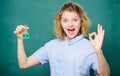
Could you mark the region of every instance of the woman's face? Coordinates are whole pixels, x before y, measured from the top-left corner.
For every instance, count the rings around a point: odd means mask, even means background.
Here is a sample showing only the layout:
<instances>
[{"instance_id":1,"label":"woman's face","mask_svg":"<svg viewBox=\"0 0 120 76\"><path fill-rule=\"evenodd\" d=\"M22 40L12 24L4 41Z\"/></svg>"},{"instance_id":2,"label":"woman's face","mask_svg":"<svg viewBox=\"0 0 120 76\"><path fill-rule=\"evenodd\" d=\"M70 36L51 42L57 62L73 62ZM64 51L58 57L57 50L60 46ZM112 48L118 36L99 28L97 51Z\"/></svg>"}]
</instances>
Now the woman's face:
<instances>
[{"instance_id":1,"label":"woman's face","mask_svg":"<svg viewBox=\"0 0 120 76\"><path fill-rule=\"evenodd\" d=\"M61 20L62 27L68 39L71 39L77 36L80 29L81 24L79 15L75 12L64 11L62 15Z\"/></svg>"}]
</instances>

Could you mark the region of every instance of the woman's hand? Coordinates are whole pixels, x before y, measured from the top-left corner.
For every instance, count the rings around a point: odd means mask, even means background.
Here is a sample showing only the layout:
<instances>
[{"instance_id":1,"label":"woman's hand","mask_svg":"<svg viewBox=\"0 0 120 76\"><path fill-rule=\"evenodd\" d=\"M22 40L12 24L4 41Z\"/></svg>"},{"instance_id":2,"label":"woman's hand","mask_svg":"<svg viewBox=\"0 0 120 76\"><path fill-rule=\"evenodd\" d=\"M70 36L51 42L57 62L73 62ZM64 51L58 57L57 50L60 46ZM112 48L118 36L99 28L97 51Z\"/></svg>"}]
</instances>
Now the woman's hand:
<instances>
[{"instance_id":1,"label":"woman's hand","mask_svg":"<svg viewBox=\"0 0 120 76\"><path fill-rule=\"evenodd\" d=\"M94 32L90 34L89 33L89 38L92 45L95 51L96 52L101 51L101 49L103 41L105 31L103 30L101 25L99 23L98 25L97 29L98 28L97 32L98 33ZM93 37L95 38L92 38Z\"/></svg>"},{"instance_id":2,"label":"woman's hand","mask_svg":"<svg viewBox=\"0 0 120 76\"><path fill-rule=\"evenodd\" d=\"M22 39L22 34L23 34L30 28L22 25L18 25L20 26L17 26L14 32L14 33L17 37L18 39Z\"/></svg>"}]
</instances>

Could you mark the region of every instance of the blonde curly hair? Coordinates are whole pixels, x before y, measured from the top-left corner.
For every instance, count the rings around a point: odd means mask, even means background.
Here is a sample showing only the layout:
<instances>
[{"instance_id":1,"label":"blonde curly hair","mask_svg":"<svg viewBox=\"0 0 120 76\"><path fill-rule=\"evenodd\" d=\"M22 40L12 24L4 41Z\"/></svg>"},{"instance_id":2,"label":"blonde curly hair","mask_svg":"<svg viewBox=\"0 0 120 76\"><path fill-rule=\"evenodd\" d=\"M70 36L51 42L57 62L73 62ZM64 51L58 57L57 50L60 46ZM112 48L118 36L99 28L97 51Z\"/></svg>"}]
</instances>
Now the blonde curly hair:
<instances>
[{"instance_id":1,"label":"blonde curly hair","mask_svg":"<svg viewBox=\"0 0 120 76\"><path fill-rule=\"evenodd\" d=\"M64 40L65 36L64 38L65 34L65 33L62 27L61 23L61 19L62 15L64 12L64 11L75 12L79 15L81 23L81 25L78 35L83 34L85 36L89 35L88 34L88 30L90 23L90 21L87 15L84 11L81 6L73 2L66 2L63 6L57 13L54 20L54 31L56 35L56 37L62 40Z\"/></svg>"}]
</instances>

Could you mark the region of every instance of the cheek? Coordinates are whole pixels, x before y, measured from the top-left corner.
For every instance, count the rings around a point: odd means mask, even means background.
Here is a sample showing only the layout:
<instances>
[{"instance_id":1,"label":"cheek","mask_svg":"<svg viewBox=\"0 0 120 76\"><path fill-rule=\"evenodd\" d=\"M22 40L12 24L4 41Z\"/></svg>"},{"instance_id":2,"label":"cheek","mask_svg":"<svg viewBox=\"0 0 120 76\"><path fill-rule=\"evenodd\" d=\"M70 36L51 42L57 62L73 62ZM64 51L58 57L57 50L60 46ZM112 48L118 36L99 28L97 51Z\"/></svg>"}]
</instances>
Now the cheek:
<instances>
[{"instance_id":1,"label":"cheek","mask_svg":"<svg viewBox=\"0 0 120 76\"><path fill-rule=\"evenodd\" d=\"M76 26L76 32L78 33L80 30L81 26L82 25L78 24Z\"/></svg>"},{"instance_id":2,"label":"cheek","mask_svg":"<svg viewBox=\"0 0 120 76\"><path fill-rule=\"evenodd\" d=\"M65 23L61 23L62 28L65 29L67 27Z\"/></svg>"},{"instance_id":3,"label":"cheek","mask_svg":"<svg viewBox=\"0 0 120 76\"><path fill-rule=\"evenodd\" d=\"M80 29L80 27L76 27L76 32L78 33Z\"/></svg>"},{"instance_id":4,"label":"cheek","mask_svg":"<svg viewBox=\"0 0 120 76\"><path fill-rule=\"evenodd\" d=\"M61 25L64 30L65 27L62 23Z\"/></svg>"},{"instance_id":5,"label":"cheek","mask_svg":"<svg viewBox=\"0 0 120 76\"><path fill-rule=\"evenodd\" d=\"M80 29L81 25L79 21L78 23L75 23L77 29Z\"/></svg>"}]
</instances>

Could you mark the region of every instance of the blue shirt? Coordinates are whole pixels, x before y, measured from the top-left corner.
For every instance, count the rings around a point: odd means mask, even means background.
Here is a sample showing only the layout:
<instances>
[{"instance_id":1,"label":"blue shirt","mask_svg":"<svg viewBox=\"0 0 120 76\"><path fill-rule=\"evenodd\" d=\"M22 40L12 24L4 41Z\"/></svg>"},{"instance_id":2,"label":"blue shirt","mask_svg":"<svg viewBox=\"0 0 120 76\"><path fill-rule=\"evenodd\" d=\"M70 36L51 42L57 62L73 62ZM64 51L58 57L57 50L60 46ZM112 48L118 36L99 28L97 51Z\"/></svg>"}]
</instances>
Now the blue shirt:
<instances>
[{"instance_id":1,"label":"blue shirt","mask_svg":"<svg viewBox=\"0 0 120 76\"><path fill-rule=\"evenodd\" d=\"M51 76L89 76L89 72L90 68L93 68L95 71L98 65L97 57L95 51L94 51L92 46L90 42L81 34L81 35L74 38L70 40L67 39L67 38L64 40L63 41L59 39L54 39L45 44L45 45L36 51L33 55L39 60L41 64L48 63L49 61L50 66Z\"/></svg>"}]
</instances>

